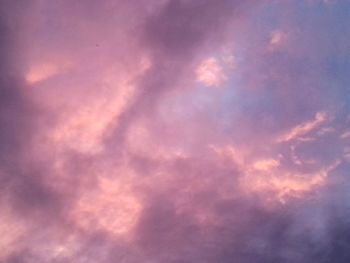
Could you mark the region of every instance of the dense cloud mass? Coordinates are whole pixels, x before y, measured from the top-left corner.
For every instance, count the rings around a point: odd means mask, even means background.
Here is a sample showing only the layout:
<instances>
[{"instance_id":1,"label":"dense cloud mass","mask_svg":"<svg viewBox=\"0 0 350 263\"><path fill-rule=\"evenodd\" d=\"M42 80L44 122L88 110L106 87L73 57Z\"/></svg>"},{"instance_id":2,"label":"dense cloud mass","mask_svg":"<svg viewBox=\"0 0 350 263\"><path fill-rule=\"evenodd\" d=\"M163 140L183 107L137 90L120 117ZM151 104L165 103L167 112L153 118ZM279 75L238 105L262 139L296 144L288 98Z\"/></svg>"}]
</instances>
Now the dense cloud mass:
<instances>
[{"instance_id":1,"label":"dense cloud mass","mask_svg":"<svg viewBox=\"0 0 350 263\"><path fill-rule=\"evenodd\" d=\"M281 263L350 263L350 72L350 2L346 0L94 0L24 1L0 0L0 262L9 263L83 262L120 263Z\"/></svg>"}]
</instances>

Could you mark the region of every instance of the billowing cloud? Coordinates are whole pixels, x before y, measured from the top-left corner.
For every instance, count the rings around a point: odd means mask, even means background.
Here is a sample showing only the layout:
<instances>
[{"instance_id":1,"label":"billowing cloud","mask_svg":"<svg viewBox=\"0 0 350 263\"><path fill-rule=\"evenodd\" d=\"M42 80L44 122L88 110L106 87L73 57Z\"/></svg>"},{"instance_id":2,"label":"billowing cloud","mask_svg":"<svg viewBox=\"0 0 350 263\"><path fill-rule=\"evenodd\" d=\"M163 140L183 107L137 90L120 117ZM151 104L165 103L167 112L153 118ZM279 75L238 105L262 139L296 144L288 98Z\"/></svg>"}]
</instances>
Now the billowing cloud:
<instances>
[{"instance_id":1,"label":"billowing cloud","mask_svg":"<svg viewBox=\"0 0 350 263\"><path fill-rule=\"evenodd\" d=\"M330 1L181 0L31 1L15 1L5 0L0 3L0 187L0 262L99 262L103 263L174 262L299 262L344 263L350 260L349 218L350 124L349 85L350 3L344 0Z\"/></svg>"}]
</instances>

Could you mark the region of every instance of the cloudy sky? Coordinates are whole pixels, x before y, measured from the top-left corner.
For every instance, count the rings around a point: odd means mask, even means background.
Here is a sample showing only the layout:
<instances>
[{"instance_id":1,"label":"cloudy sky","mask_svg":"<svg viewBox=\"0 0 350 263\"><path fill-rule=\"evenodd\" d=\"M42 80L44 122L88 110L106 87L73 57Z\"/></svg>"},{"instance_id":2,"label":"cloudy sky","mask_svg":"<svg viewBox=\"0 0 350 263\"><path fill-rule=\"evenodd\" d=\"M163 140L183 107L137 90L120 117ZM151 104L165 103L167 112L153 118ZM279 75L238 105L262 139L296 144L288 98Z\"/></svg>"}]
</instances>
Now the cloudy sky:
<instances>
[{"instance_id":1,"label":"cloudy sky","mask_svg":"<svg viewBox=\"0 0 350 263\"><path fill-rule=\"evenodd\" d=\"M315 263L350 263L350 0L51 0L0 0L0 263Z\"/></svg>"}]
</instances>

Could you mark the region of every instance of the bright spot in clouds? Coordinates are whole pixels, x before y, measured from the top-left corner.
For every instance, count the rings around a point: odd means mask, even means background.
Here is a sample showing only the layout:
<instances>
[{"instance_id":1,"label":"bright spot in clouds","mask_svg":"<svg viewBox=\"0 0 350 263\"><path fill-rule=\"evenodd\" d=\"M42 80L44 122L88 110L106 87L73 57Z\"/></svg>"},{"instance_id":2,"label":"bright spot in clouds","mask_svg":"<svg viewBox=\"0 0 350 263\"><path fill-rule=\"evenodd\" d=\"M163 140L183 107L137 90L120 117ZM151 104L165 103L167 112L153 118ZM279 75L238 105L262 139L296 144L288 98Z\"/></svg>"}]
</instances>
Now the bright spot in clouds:
<instances>
[{"instance_id":1,"label":"bright spot in clouds","mask_svg":"<svg viewBox=\"0 0 350 263\"><path fill-rule=\"evenodd\" d=\"M270 44L273 48L274 47L281 45L284 42L286 38L286 34L282 33L284 32L279 31L275 31L271 33Z\"/></svg>"},{"instance_id":2,"label":"bright spot in clouds","mask_svg":"<svg viewBox=\"0 0 350 263\"><path fill-rule=\"evenodd\" d=\"M196 70L197 80L198 81L205 85L209 87L218 87L225 81L227 77L225 75L222 67L216 58L209 58L202 61Z\"/></svg>"},{"instance_id":3,"label":"bright spot in clouds","mask_svg":"<svg viewBox=\"0 0 350 263\"><path fill-rule=\"evenodd\" d=\"M60 74L64 72L70 68L71 67L71 63L66 61L64 62L46 62L32 65L29 69L25 77L26 81L30 84L35 84L39 82L44 81L58 74Z\"/></svg>"},{"instance_id":4,"label":"bright spot in clouds","mask_svg":"<svg viewBox=\"0 0 350 263\"><path fill-rule=\"evenodd\" d=\"M137 220L141 207L139 202L132 192L127 189L123 189L123 187L117 180L101 179L98 189L95 189L90 192L83 193L82 196L77 203L72 214L75 222L84 229L89 230L93 229L106 231L114 235L126 235L130 231L131 231Z\"/></svg>"}]
</instances>

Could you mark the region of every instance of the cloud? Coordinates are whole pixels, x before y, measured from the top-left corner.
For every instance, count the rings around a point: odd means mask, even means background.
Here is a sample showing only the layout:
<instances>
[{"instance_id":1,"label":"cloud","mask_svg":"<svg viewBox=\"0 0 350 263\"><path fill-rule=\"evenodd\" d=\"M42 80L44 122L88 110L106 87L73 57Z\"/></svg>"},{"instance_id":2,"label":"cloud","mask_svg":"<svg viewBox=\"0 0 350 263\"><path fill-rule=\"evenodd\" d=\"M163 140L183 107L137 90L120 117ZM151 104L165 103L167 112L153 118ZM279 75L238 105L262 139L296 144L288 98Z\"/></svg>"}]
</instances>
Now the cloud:
<instances>
[{"instance_id":1,"label":"cloud","mask_svg":"<svg viewBox=\"0 0 350 263\"><path fill-rule=\"evenodd\" d=\"M300 124L295 127L289 132L281 138L280 137L279 142L283 142L292 140L306 134L325 122L327 120L327 116L326 113L322 112L318 112L315 116L314 120L301 124Z\"/></svg>"},{"instance_id":2,"label":"cloud","mask_svg":"<svg viewBox=\"0 0 350 263\"><path fill-rule=\"evenodd\" d=\"M348 216L349 122L348 83L349 31L347 26L349 5L346 1L307 1L171 0L153 1L96 0L51 2L38 0L29 2L2 1L0 5L0 58L0 210L0 262L7 262L200 262L349 262Z\"/></svg>"},{"instance_id":3,"label":"cloud","mask_svg":"<svg viewBox=\"0 0 350 263\"><path fill-rule=\"evenodd\" d=\"M225 78L225 77L222 72L222 68L218 65L218 62L213 57L202 62L199 66L196 72L197 74L197 80L208 86L219 86L221 83Z\"/></svg>"}]
</instances>

